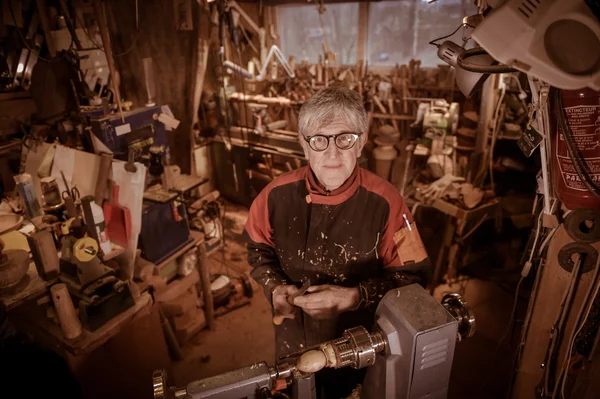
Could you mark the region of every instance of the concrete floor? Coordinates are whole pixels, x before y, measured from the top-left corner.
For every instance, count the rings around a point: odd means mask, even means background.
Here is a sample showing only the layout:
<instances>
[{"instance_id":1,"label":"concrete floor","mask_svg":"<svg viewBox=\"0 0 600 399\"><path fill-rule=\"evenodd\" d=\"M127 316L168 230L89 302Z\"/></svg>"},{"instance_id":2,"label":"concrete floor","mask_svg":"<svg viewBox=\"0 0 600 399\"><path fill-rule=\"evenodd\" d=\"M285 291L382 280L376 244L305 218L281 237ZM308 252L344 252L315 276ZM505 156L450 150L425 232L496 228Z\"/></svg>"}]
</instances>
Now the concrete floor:
<instances>
[{"instance_id":1,"label":"concrete floor","mask_svg":"<svg viewBox=\"0 0 600 399\"><path fill-rule=\"evenodd\" d=\"M436 290L434 296L439 299L445 292L461 292L475 313L477 326L476 336L457 344L449 391L449 399L460 398L505 398L510 379L514 346L509 344L511 338L507 326L515 294L493 282L476 279L469 279L453 286L441 285ZM214 331L203 330L188 346L183 348L184 360L174 363L173 370L174 384L183 385L193 380L211 376L260 361L266 361L270 364L274 364L274 332L272 327L270 306L258 286L254 283L254 296L249 305L217 318ZM246 261L246 252L241 236L247 213L245 208L228 204L225 223L226 240L225 251L214 255L208 260L211 273L228 273L234 276L249 272L250 268ZM521 300L518 305L521 310L527 304ZM499 344L503 336L507 337Z\"/></svg>"}]
</instances>

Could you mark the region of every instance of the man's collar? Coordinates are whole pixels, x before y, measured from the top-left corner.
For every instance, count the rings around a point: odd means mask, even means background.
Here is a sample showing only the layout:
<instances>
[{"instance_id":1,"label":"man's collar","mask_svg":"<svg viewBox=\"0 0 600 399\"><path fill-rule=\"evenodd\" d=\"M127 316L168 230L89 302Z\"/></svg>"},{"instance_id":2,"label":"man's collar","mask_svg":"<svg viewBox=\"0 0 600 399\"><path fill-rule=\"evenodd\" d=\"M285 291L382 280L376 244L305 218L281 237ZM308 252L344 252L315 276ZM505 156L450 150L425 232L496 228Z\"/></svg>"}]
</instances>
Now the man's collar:
<instances>
[{"instance_id":1,"label":"man's collar","mask_svg":"<svg viewBox=\"0 0 600 399\"><path fill-rule=\"evenodd\" d=\"M318 180L315 175L310 166L308 167L307 180L307 188L311 194L315 195L334 196L338 195L343 193L353 186L357 179L358 173L358 164L356 164L354 169L352 173L348 179L338 188L334 190L330 191L326 190Z\"/></svg>"}]
</instances>

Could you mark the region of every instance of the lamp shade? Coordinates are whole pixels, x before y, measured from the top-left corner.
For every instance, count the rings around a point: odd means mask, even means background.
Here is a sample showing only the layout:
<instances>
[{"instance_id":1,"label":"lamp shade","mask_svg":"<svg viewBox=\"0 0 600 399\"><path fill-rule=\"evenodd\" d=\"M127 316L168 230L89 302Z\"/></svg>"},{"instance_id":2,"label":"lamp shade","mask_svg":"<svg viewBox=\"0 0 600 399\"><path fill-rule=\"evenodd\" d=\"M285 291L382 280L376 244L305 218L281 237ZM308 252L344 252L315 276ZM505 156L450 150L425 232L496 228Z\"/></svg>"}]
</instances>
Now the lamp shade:
<instances>
[{"instance_id":1,"label":"lamp shade","mask_svg":"<svg viewBox=\"0 0 600 399\"><path fill-rule=\"evenodd\" d=\"M452 41L446 41L438 47L438 57L455 68L456 83L460 90L466 97L470 97L477 88L486 80L489 75L488 73L481 73L468 71L463 69L457 65L458 56L464 51L464 49ZM493 65L495 61L493 58L486 54L482 54L480 55L475 55L468 58L470 63L483 66Z\"/></svg>"}]
</instances>

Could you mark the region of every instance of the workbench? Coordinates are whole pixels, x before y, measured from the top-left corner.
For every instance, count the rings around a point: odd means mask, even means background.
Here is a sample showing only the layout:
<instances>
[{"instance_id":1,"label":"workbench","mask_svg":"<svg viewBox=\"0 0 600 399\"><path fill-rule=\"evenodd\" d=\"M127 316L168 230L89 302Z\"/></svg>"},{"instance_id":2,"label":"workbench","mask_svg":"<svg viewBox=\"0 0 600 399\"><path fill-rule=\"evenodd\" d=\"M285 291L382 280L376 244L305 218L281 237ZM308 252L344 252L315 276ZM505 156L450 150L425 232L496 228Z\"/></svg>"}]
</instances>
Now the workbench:
<instances>
[{"instance_id":1,"label":"workbench","mask_svg":"<svg viewBox=\"0 0 600 399\"><path fill-rule=\"evenodd\" d=\"M113 398L152 397L152 389L150 379L153 370L159 368L170 368L171 362L163 334L161 321L157 306L153 304L150 294L144 292L136 301L135 305L115 317L92 333L84 329L81 335L71 341L64 337L60 327L47 317L45 307L38 305L37 301L32 301L9 312L9 319L18 331L27 333L36 343L57 353L64 359L80 384L84 398Z\"/></svg>"},{"instance_id":2,"label":"workbench","mask_svg":"<svg viewBox=\"0 0 600 399\"><path fill-rule=\"evenodd\" d=\"M150 294L141 290L136 286L131 288L135 292L141 292L135 300L135 305L122 312L94 331L83 330L81 335L72 340L66 339L55 318L50 318L52 311L49 289L58 279L45 281L39 277L35 265L31 262L21 291L5 292L0 295L0 306L7 310L9 322L14 326L15 330L28 336L37 344L58 354L67 362L69 368L81 385L85 398L152 397L152 388L149 380L154 368L170 368L171 362L167 348L158 306L153 304L153 300ZM27 241L19 231L13 231L2 236L9 248L29 249Z\"/></svg>"},{"instance_id":3,"label":"workbench","mask_svg":"<svg viewBox=\"0 0 600 399\"><path fill-rule=\"evenodd\" d=\"M210 276L206 261L206 252L204 246L205 240L203 234L194 230L190 230L190 235L191 239L189 242L156 266L160 275L170 281L170 284L177 284L178 282L173 280L177 273L177 259L189 251L195 248L197 255L197 260L196 269L200 277L200 282L203 299L204 312L206 320L206 325L211 331L214 327L215 316L213 296L212 294ZM138 284L142 290L147 284L142 282Z\"/></svg>"},{"instance_id":4,"label":"workbench","mask_svg":"<svg viewBox=\"0 0 600 399\"><path fill-rule=\"evenodd\" d=\"M60 353L65 352L75 356L88 355L116 336L126 327L128 323L148 315L152 306L152 297L147 293L143 293L135 302L134 306L124 311L93 332L83 329L81 335L74 339L65 338L60 326L47 317L44 306L38 305L38 301L30 301L11 312L8 317L18 330L26 332L33 335L37 341L48 347L56 350Z\"/></svg>"},{"instance_id":5,"label":"workbench","mask_svg":"<svg viewBox=\"0 0 600 399\"><path fill-rule=\"evenodd\" d=\"M436 209L446 215L447 221L444 233L444 237L437 257L433 273L432 286L434 288L442 282L442 278L445 272L449 280L455 279L458 274L458 270L459 254L465 246L465 241L486 221L490 219L498 220L501 207L498 199L493 199L484 204L469 210L465 210L441 199L436 199L430 206ZM464 262L468 255L468 250L461 258Z\"/></svg>"},{"instance_id":6,"label":"workbench","mask_svg":"<svg viewBox=\"0 0 600 399\"><path fill-rule=\"evenodd\" d=\"M500 201L496 198L470 210L463 209L445 200L437 199L429 204L416 201L409 196L406 200L407 205L412 211L433 264L433 274L430 284L431 291L441 284L445 274L450 282L457 277L460 266L466 264L470 255L470 240L475 232L479 229L482 224L491 219L495 219L497 229L501 220L500 215L501 210Z\"/></svg>"}]
</instances>

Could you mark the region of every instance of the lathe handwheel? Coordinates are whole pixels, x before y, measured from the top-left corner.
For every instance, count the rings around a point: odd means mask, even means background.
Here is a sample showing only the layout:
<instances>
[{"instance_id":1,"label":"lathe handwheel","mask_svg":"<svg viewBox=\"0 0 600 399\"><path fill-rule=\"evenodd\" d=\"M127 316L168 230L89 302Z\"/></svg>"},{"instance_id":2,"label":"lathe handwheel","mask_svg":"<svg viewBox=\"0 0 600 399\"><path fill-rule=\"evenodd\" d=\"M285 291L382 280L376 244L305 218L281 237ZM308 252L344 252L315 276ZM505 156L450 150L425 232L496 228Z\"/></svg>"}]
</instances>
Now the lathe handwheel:
<instances>
[{"instance_id":1,"label":"lathe handwheel","mask_svg":"<svg viewBox=\"0 0 600 399\"><path fill-rule=\"evenodd\" d=\"M461 295L457 293L449 293L444 296L441 303L458 322L458 331L462 339L470 338L474 335L476 328L475 318L474 315Z\"/></svg>"}]
</instances>

